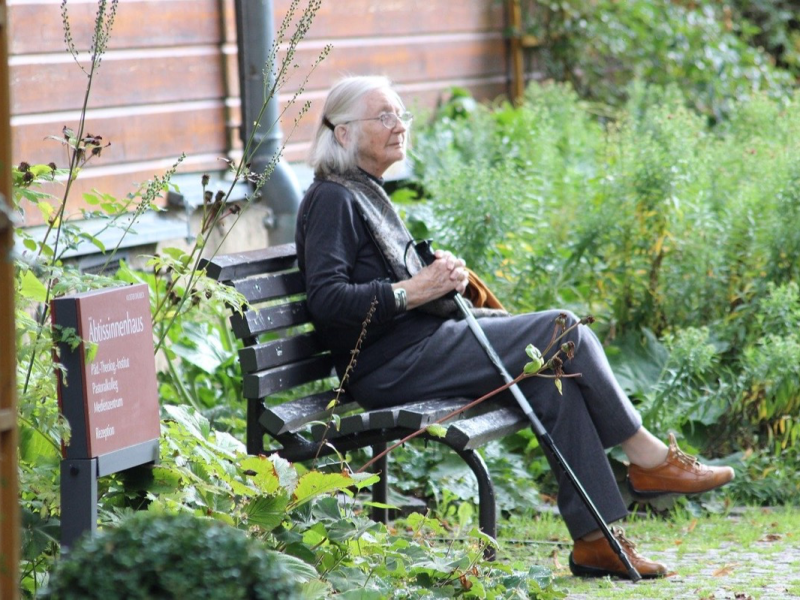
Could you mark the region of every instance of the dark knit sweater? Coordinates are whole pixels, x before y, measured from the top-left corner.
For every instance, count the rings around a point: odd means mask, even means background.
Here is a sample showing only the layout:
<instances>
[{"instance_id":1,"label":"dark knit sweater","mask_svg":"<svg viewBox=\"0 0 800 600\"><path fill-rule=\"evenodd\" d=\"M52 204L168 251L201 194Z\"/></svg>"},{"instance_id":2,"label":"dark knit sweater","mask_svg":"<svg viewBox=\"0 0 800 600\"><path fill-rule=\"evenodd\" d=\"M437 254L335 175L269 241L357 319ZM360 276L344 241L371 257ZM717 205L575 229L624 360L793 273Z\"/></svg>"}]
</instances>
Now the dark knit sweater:
<instances>
[{"instance_id":1,"label":"dark knit sweater","mask_svg":"<svg viewBox=\"0 0 800 600\"><path fill-rule=\"evenodd\" d=\"M299 266L305 280L309 310L323 342L332 352L338 373L342 374L348 362L373 298L378 300L377 309L368 328L356 369L352 372L351 381L371 372L401 351L431 335L443 322L442 318L414 310L397 314L391 285L393 278L355 206L353 194L343 186L329 181L315 181L306 193L298 211L296 238Z\"/></svg>"}]
</instances>

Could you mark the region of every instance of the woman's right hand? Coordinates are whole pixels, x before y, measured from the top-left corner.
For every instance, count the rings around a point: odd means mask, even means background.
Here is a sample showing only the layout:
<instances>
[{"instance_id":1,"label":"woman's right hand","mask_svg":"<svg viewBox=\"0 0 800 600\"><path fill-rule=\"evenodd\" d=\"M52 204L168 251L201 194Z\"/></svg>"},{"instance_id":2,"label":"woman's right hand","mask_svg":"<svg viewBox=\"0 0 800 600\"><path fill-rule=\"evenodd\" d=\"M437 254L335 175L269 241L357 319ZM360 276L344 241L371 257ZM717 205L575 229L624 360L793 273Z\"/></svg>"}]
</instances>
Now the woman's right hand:
<instances>
[{"instance_id":1,"label":"woman's right hand","mask_svg":"<svg viewBox=\"0 0 800 600\"><path fill-rule=\"evenodd\" d=\"M407 308L411 309L443 296L454 290L461 294L465 291L468 281L468 273L463 260L446 251L436 250L434 254L435 260L409 279L393 284L393 289L405 288L407 297Z\"/></svg>"}]
</instances>

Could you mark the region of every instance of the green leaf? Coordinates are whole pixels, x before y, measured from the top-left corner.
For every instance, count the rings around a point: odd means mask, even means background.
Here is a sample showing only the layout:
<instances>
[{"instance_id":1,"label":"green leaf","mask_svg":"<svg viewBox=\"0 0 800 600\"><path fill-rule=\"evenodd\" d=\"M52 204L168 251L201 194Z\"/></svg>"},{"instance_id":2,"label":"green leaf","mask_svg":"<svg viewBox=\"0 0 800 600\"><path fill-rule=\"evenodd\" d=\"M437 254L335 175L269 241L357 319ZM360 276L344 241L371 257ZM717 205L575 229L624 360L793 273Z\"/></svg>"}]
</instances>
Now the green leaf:
<instances>
[{"instance_id":1,"label":"green leaf","mask_svg":"<svg viewBox=\"0 0 800 600\"><path fill-rule=\"evenodd\" d=\"M529 358L533 360L542 359L542 355L540 350L532 344L527 344L525 351Z\"/></svg>"},{"instance_id":2,"label":"green leaf","mask_svg":"<svg viewBox=\"0 0 800 600\"><path fill-rule=\"evenodd\" d=\"M469 536L478 539L489 546L496 548L500 547L499 546L497 540L479 529L480 528L474 528L469 531Z\"/></svg>"},{"instance_id":3,"label":"green leaf","mask_svg":"<svg viewBox=\"0 0 800 600\"><path fill-rule=\"evenodd\" d=\"M639 395L649 393L658 382L669 357L669 352L658 340L651 330L644 329L638 332L631 332L620 337L608 348L607 355L615 375L625 392L632 395Z\"/></svg>"},{"instance_id":4,"label":"green leaf","mask_svg":"<svg viewBox=\"0 0 800 600\"><path fill-rule=\"evenodd\" d=\"M314 567L299 559L279 552L274 552L274 562L281 565L298 580L302 582L307 582L318 578L318 573Z\"/></svg>"},{"instance_id":5,"label":"green leaf","mask_svg":"<svg viewBox=\"0 0 800 600\"><path fill-rule=\"evenodd\" d=\"M251 456L244 459L240 464L240 468L245 471L249 471L256 474L254 475L250 474L254 484L265 494L274 494L281 488L280 481L274 464L267 456Z\"/></svg>"},{"instance_id":6,"label":"green leaf","mask_svg":"<svg viewBox=\"0 0 800 600\"><path fill-rule=\"evenodd\" d=\"M384 509L397 510L400 508L395 505L386 504L378 502L366 501L362 504L367 507L379 508Z\"/></svg>"},{"instance_id":7,"label":"green leaf","mask_svg":"<svg viewBox=\"0 0 800 600\"><path fill-rule=\"evenodd\" d=\"M281 486L291 493L297 484L298 482L298 473L294 466L288 461L275 454L268 457L273 464L279 479Z\"/></svg>"},{"instance_id":8,"label":"green leaf","mask_svg":"<svg viewBox=\"0 0 800 600\"><path fill-rule=\"evenodd\" d=\"M45 175L50 175L54 172L49 165L39 164L30 166L30 170L37 179Z\"/></svg>"},{"instance_id":9,"label":"green leaf","mask_svg":"<svg viewBox=\"0 0 800 600\"><path fill-rule=\"evenodd\" d=\"M531 375L537 373L542 367L544 363L542 358L537 358L525 364L523 370L526 375Z\"/></svg>"},{"instance_id":10,"label":"green leaf","mask_svg":"<svg viewBox=\"0 0 800 600\"><path fill-rule=\"evenodd\" d=\"M84 201L88 204L94 206L94 205L98 205L100 203L100 199L94 194L88 193L84 193L83 196Z\"/></svg>"},{"instance_id":11,"label":"green leaf","mask_svg":"<svg viewBox=\"0 0 800 600\"><path fill-rule=\"evenodd\" d=\"M44 220L48 222L54 211L53 206L49 202L45 201L37 201L37 206L41 213Z\"/></svg>"},{"instance_id":12,"label":"green leaf","mask_svg":"<svg viewBox=\"0 0 800 600\"><path fill-rule=\"evenodd\" d=\"M19 444L20 460L29 464L37 464L43 462L59 460L61 455L54 442L39 430L21 424L19 431Z\"/></svg>"},{"instance_id":13,"label":"green leaf","mask_svg":"<svg viewBox=\"0 0 800 600\"><path fill-rule=\"evenodd\" d=\"M303 542L293 542L286 545L284 550L285 554L296 557L309 564L313 564L316 559L316 556L312 550ZM328 598L329 596L325 594L324 598Z\"/></svg>"},{"instance_id":14,"label":"green leaf","mask_svg":"<svg viewBox=\"0 0 800 600\"><path fill-rule=\"evenodd\" d=\"M177 261L182 261L183 257L188 256L184 250L177 248L172 247L162 248L162 253L167 255Z\"/></svg>"},{"instance_id":15,"label":"green leaf","mask_svg":"<svg viewBox=\"0 0 800 600\"><path fill-rule=\"evenodd\" d=\"M457 512L459 528L464 528L471 523L474 517L474 509L472 503L468 502L460 502Z\"/></svg>"},{"instance_id":16,"label":"green leaf","mask_svg":"<svg viewBox=\"0 0 800 600\"><path fill-rule=\"evenodd\" d=\"M286 510L289 500L288 495L284 494L270 496L261 496L250 501L244 508L248 520L248 524L257 525L261 528L267 531L271 531L280 525L286 516Z\"/></svg>"},{"instance_id":17,"label":"green leaf","mask_svg":"<svg viewBox=\"0 0 800 600\"><path fill-rule=\"evenodd\" d=\"M372 485L380 480L380 475L375 473L365 472L359 473L355 472L350 474L352 480L351 485L353 485L359 489Z\"/></svg>"},{"instance_id":18,"label":"green leaf","mask_svg":"<svg viewBox=\"0 0 800 600\"><path fill-rule=\"evenodd\" d=\"M327 474L316 471L312 471L301 477L294 491L292 504L294 509L295 508L312 499L318 496L345 489L353 484L353 479L349 476L343 473L333 473Z\"/></svg>"},{"instance_id":19,"label":"green leaf","mask_svg":"<svg viewBox=\"0 0 800 600\"><path fill-rule=\"evenodd\" d=\"M31 238L25 238L23 241L23 245L28 249L34 251L36 251L38 248L36 241Z\"/></svg>"},{"instance_id":20,"label":"green leaf","mask_svg":"<svg viewBox=\"0 0 800 600\"><path fill-rule=\"evenodd\" d=\"M88 241L97 247L100 251L104 253L106 249L105 245L96 237L86 232L80 232L79 237Z\"/></svg>"},{"instance_id":21,"label":"green leaf","mask_svg":"<svg viewBox=\"0 0 800 600\"><path fill-rule=\"evenodd\" d=\"M214 329L205 324L186 323L183 332L183 336L186 343L176 343L171 346L172 351L182 359L209 374L214 374L221 365L233 357L234 353L226 350L221 341L218 329Z\"/></svg>"},{"instance_id":22,"label":"green leaf","mask_svg":"<svg viewBox=\"0 0 800 600\"><path fill-rule=\"evenodd\" d=\"M417 191L407 187L405 188L401 188L393 192L391 195L392 202L396 204L408 203L419 199L419 195Z\"/></svg>"},{"instance_id":23,"label":"green leaf","mask_svg":"<svg viewBox=\"0 0 800 600\"><path fill-rule=\"evenodd\" d=\"M557 389L560 395L563 395L562 387L562 383L560 378L556 378L554 382Z\"/></svg>"},{"instance_id":24,"label":"green leaf","mask_svg":"<svg viewBox=\"0 0 800 600\"><path fill-rule=\"evenodd\" d=\"M32 272L28 269L22 277L19 293L25 298L31 299L36 302L45 302L47 295L47 290L43 283L36 278Z\"/></svg>"},{"instance_id":25,"label":"green leaf","mask_svg":"<svg viewBox=\"0 0 800 600\"><path fill-rule=\"evenodd\" d=\"M446 428L440 424L433 424L426 427L426 432L431 435L438 438L444 438L447 432L447 428Z\"/></svg>"},{"instance_id":26,"label":"green leaf","mask_svg":"<svg viewBox=\"0 0 800 600\"><path fill-rule=\"evenodd\" d=\"M57 519L42 519L40 514L23 508L21 512L22 521L20 530L22 535L23 560L33 561L49 547L54 546L58 543L60 530Z\"/></svg>"},{"instance_id":27,"label":"green leaf","mask_svg":"<svg viewBox=\"0 0 800 600\"><path fill-rule=\"evenodd\" d=\"M86 361L89 363L93 362L97 354L99 348L99 344L92 342L88 340L84 340L85 346L85 351Z\"/></svg>"},{"instance_id":28,"label":"green leaf","mask_svg":"<svg viewBox=\"0 0 800 600\"><path fill-rule=\"evenodd\" d=\"M162 408L170 417L185 428L189 433L202 440L207 441L211 431L209 421L192 407L182 406L167 405Z\"/></svg>"}]
</instances>

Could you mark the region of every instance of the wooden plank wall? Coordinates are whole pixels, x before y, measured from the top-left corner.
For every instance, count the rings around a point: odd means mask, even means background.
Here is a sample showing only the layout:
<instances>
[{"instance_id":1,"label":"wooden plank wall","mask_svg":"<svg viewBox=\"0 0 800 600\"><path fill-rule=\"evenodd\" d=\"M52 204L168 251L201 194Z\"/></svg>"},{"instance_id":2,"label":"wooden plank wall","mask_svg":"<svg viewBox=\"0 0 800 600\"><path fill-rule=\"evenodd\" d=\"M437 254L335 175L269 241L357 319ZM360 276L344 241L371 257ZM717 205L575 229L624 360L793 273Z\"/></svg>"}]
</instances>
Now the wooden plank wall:
<instances>
[{"instance_id":1,"label":"wooden plank wall","mask_svg":"<svg viewBox=\"0 0 800 600\"><path fill-rule=\"evenodd\" d=\"M504 19L503 3L493 0L349 0L324 2L309 33L300 48L301 63L309 64L329 42L334 49L312 76L300 99L312 100L312 109L286 147L289 160L304 160L315 125L321 117L320 112L327 90L332 82L346 74L383 74L394 80L407 106L433 107L454 86L467 87L480 99L493 99L507 91L506 49L503 37ZM290 0L275 0L276 23L286 14ZM299 82L290 81L283 96L295 91ZM294 117L295 111L289 110L286 117Z\"/></svg>"},{"instance_id":2,"label":"wooden plank wall","mask_svg":"<svg viewBox=\"0 0 800 600\"><path fill-rule=\"evenodd\" d=\"M186 173L221 170L220 159L240 147L236 39L233 0L123 0L119 5L110 44L90 95L87 131L112 142L83 172L71 196L69 211L81 207L80 195L93 188L123 197L134 185L165 171L183 151L187 157L180 171ZM385 74L395 81L408 105L433 106L454 84L468 88L480 99L491 99L506 92L507 76L503 3L496 0L325 0L297 55L298 74L305 72L327 42L333 44L333 51L311 77L299 100L311 100L313 106L289 141L285 156L291 161L303 161L326 92L331 83L345 74ZM57 141L45 140L48 135L60 135L63 125L76 126L87 80L64 48L60 0L9 0L12 155L15 162L66 164L66 152ZM87 51L97 4L94 0L69 0L68 5L73 38L79 50ZM292 0L275 0L275 24L280 25ZM303 78L296 75L280 95L284 106ZM282 128L288 134L300 103L286 112ZM26 213L26 224L38 224L36 210Z\"/></svg>"}]
</instances>

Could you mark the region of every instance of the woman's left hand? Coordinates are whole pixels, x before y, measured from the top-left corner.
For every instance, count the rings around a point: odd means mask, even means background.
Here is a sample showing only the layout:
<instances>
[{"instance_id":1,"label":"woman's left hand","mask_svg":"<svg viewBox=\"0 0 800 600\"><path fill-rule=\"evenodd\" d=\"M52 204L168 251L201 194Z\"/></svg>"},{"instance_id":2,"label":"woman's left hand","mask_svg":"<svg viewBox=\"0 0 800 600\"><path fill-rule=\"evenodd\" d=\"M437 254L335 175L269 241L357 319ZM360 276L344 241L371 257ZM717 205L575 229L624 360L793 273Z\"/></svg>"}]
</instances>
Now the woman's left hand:
<instances>
[{"instance_id":1,"label":"woman's left hand","mask_svg":"<svg viewBox=\"0 0 800 600\"><path fill-rule=\"evenodd\" d=\"M434 255L437 260L443 260L447 268L450 272L449 279L454 282L456 291L461 294L464 293L468 284L468 272L466 268L466 264L464 260L447 251L439 250L435 250Z\"/></svg>"},{"instance_id":2,"label":"woman's left hand","mask_svg":"<svg viewBox=\"0 0 800 600\"><path fill-rule=\"evenodd\" d=\"M407 308L411 309L443 296L454 290L460 293L465 292L468 282L468 272L465 266L465 261L446 251L438 250L434 254L435 260L409 279L392 284L393 289L402 288L406 290L407 298Z\"/></svg>"}]
</instances>

